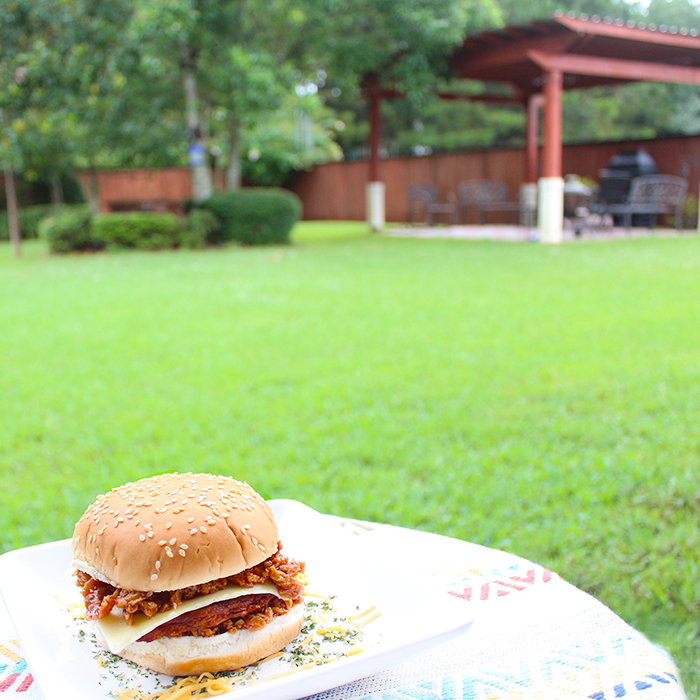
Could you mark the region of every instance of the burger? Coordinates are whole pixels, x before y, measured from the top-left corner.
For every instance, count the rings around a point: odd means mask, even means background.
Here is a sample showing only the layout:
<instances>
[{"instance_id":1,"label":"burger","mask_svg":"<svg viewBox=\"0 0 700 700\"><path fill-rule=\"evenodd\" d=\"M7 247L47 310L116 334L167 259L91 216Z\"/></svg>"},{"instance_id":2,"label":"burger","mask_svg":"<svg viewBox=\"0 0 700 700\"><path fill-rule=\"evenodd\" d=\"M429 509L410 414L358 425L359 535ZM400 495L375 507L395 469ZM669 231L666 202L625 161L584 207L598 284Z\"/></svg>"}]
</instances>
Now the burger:
<instances>
[{"instance_id":1,"label":"burger","mask_svg":"<svg viewBox=\"0 0 700 700\"><path fill-rule=\"evenodd\" d=\"M72 541L74 576L84 598L87 620L92 621L97 641L108 651L153 671L174 676L235 670L281 650L299 634L304 620L302 565L282 554L275 520L269 505L248 485L228 477L205 474L167 474L125 484L97 498L76 524Z\"/></svg>"}]
</instances>

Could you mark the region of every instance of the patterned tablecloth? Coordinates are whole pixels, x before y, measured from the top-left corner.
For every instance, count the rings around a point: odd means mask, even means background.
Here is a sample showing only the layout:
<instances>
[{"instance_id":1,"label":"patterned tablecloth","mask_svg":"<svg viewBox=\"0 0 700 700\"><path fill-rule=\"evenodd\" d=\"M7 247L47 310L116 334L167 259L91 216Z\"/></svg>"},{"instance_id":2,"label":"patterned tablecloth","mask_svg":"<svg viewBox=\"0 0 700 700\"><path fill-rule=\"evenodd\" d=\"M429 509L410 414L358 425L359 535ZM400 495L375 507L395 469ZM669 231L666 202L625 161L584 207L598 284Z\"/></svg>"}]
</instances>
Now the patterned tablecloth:
<instances>
[{"instance_id":1,"label":"patterned tablecloth","mask_svg":"<svg viewBox=\"0 0 700 700\"><path fill-rule=\"evenodd\" d=\"M314 696L320 700L513 700L538 699L648 700L685 699L673 660L595 599L564 581L560 576L536 564L513 555L445 537L383 525L371 525L329 517L329 527L342 528L383 548L403 563L416 560L415 552L420 552L420 571L428 574L438 590L444 591L473 607L475 622L470 631L453 641L383 672ZM0 602L0 700L43 700L43 694L34 679L4 608Z\"/></svg>"}]
</instances>

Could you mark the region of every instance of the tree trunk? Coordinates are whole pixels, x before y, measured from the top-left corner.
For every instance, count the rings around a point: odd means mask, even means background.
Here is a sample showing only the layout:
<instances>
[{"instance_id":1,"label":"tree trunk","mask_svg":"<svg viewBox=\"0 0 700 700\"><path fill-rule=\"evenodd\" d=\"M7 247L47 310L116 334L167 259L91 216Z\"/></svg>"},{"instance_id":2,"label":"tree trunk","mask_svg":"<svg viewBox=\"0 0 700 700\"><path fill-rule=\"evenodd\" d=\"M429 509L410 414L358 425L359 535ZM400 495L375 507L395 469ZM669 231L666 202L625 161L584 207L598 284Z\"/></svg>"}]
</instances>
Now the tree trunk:
<instances>
[{"instance_id":1,"label":"tree trunk","mask_svg":"<svg viewBox=\"0 0 700 700\"><path fill-rule=\"evenodd\" d=\"M187 123L190 140L190 165L192 170L193 190L193 199L197 202L207 198L212 195L213 189L212 175L206 158L206 151L202 142L202 127L199 109L198 89L196 75L196 55L184 39L181 43L181 63Z\"/></svg>"},{"instance_id":2,"label":"tree trunk","mask_svg":"<svg viewBox=\"0 0 700 700\"><path fill-rule=\"evenodd\" d=\"M20 257L21 253L20 238L20 230L17 199L15 186L14 171L11 166L6 166L4 172L7 208L7 212L10 238L15 257Z\"/></svg>"},{"instance_id":3,"label":"tree trunk","mask_svg":"<svg viewBox=\"0 0 700 700\"><path fill-rule=\"evenodd\" d=\"M238 123L233 123L230 129L230 142L228 164L226 174L226 190L235 190L240 188L242 179L241 172L241 146L240 127Z\"/></svg>"},{"instance_id":4,"label":"tree trunk","mask_svg":"<svg viewBox=\"0 0 700 700\"><path fill-rule=\"evenodd\" d=\"M60 174L56 172L53 172L50 177L50 183L51 203L54 207L58 207L63 204L64 198Z\"/></svg>"},{"instance_id":5,"label":"tree trunk","mask_svg":"<svg viewBox=\"0 0 700 700\"><path fill-rule=\"evenodd\" d=\"M87 193L87 197L90 208L93 215L96 216L99 214L99 194L97 178L97 170L93 165L89 171L89 175Z\"/></svg>"}]
</instances>

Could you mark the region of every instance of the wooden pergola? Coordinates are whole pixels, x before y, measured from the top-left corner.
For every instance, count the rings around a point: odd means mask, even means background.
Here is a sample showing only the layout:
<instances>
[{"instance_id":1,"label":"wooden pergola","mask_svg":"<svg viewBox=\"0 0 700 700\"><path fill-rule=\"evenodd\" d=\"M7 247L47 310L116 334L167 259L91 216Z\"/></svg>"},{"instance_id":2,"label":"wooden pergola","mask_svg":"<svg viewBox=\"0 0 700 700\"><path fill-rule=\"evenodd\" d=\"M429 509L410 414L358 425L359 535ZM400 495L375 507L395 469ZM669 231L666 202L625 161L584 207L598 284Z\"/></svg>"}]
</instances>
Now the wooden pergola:
<instances>
[{"instance_id":1,"label":"wooden pergola","mask_svg":"<svg viewBox=\"0 0 700 700\"><path fill-rule=\"evenodd\" d=\"M526 149L527 153L527 184L537 189L538 226L541 242L560 243L563 236L563 210L564 182L562 174L562 94L564 90L641 81L700 85L700 33L694 29L628 22L606 18L558 14L551 18L468 36L451 58L451 65L460 78L508 86L508 95L487 94L474 96L440 95L445 98L515 102L527 109ZM398 95L379 88L376 82L368 80L363 90L370 104L370 181L368 185L368 220L374 229L383 224L383 188L379 150L381 136L380 100ZM540 109L544 112L541 163L538 142Z\"/></svg>"}]
</instances>

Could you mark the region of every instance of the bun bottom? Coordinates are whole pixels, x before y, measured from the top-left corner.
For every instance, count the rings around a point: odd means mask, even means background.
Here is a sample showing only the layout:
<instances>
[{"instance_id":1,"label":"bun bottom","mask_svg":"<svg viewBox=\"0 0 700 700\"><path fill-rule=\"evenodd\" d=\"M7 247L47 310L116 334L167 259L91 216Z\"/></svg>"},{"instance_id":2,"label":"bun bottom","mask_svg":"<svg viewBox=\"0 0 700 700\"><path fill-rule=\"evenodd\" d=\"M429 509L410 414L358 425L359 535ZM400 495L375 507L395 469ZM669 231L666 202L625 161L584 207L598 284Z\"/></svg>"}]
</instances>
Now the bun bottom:
<instances>
[{"instance_id":1,"label":"bun bottom","mask_svg":"<svg viewBox=\"0 0 700 700\"><path fill-rule=\"evenodd\" d=\"M226 633L210 637L200 637L188 636L158 639L150 642L134 642L125 647L118 655L143 667L169 676L189 676L207 672L214 673L235 670L260 660L282 649L298 635L304 622L304 604L296 604L285 614L276 617L260 630L243 630L233 633ZM101 645L108 648L99 630L95 627L96 638Z\"/></svg>"}]
</instances>

